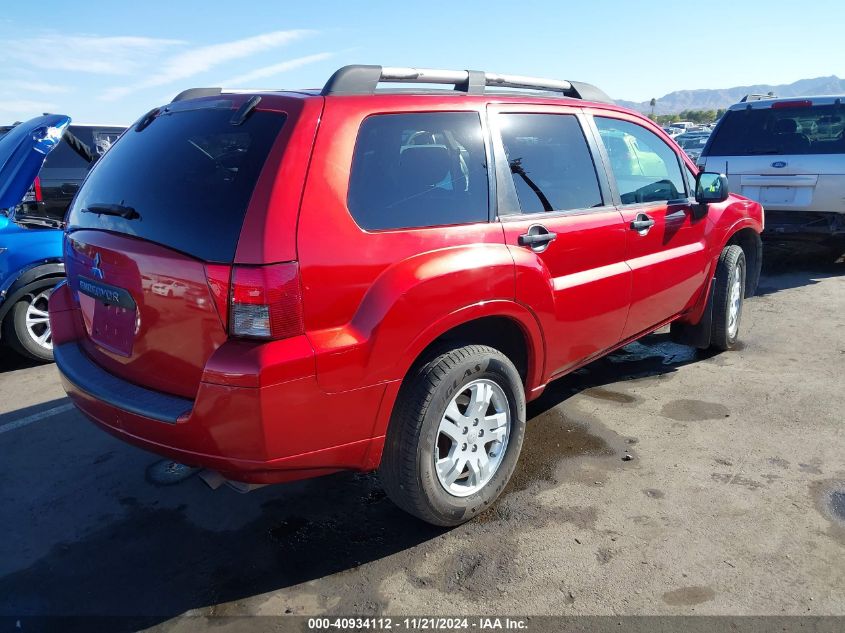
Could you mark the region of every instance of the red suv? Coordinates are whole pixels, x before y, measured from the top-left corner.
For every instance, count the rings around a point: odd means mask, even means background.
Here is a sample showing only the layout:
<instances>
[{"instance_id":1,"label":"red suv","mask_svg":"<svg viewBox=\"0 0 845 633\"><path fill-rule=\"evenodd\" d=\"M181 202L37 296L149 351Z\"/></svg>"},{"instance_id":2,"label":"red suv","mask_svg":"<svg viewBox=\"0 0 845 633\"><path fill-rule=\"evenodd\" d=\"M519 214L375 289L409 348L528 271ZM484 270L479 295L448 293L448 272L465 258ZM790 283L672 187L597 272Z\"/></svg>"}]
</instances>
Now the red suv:
<instances>
[{"instance_id":1,"label":"red suv","mask_svg":"<svg viewBox=\"0 0 845 633\"><path fill-rule=\"evenodd\" d=\"M763 212L760 204L729 193L724 176L698 170L660 128L637 113L614 106L603 92L588 84L477 72L349 66L336 71L322 91L231 93L215 89L193 89L139 119L92 170L72 204L65 241L66 282L51 296L50 309L55 355L65 388L76 405L99 426L130 443L248 484L274 483L346 470L379 470L389 496L402 508L431 523L454 526L494 503L513 471L523 443L526 401L539 397L547 383L670 322L675 337L701 347L730 348L736 340L743 298L752 294L760 273ZM387 82L418 84L416 89L387 90ZM454 84L454 89L424 89L425 83Z\"/></svg>"}]
</instances>

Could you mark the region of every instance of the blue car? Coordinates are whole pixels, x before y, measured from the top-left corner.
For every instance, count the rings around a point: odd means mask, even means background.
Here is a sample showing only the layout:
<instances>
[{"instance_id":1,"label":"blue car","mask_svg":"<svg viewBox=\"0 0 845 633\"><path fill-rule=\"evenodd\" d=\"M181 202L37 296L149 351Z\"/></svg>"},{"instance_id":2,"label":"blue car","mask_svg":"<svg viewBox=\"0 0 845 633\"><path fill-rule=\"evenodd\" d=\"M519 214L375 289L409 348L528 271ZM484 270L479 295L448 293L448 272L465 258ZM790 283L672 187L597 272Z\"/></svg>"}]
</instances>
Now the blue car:
<instances>
[{"instance_id":1,"label":"blue car","mask_svg":"<svg viewBox=\"0 0 845 633\"><path fill-rule=\"evenodd\" d=\"M49 298L53 288L63 277L61 222L36 214L28 214L26 205L21 204L27 197L48 154L59 145L71 119L63 115L45 115L17 125L6 132L0 140L0 209L6 209L0 215L0 340L16 351L34 360L53 361L51 333L47 310Z\"/></svg>"}]
</instances>

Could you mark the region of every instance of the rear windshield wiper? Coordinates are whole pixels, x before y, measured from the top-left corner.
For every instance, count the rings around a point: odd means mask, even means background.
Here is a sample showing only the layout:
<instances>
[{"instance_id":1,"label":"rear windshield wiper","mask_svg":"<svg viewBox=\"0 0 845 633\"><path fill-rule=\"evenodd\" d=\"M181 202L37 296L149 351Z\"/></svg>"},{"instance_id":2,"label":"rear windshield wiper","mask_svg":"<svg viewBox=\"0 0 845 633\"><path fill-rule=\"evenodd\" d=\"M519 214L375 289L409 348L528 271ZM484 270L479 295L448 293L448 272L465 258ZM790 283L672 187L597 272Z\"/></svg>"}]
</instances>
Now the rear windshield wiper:
<instances>
[{"instance_id":1,"label":"rear windshield wiper","mask_svg":"<svg viewBox=\"0 0 845 633\"><path fill-rule=\"evenodd\" d=\"M776 155L782 152L777 148L768 148L766 149L762 149L748 150L746 155Z\"/></svg>"},{"instance_id":2,"label":"rear windshield wiper","mask_svg":"<svg viewBox=\"0 0 845 633\"><path fill-rule=\"evenodd\" d=\"M49 228L64 228L64 222L53 218L19 215L15 215L13 219L17 224L24 225L30 225L41 226Z\"/></svg>"},{"instance_id":3,"label":"rear windshield wiper","mask_svg":"<svg viewBox=\"0 0 845 633\"><path fill-rule=\"evenodd\" d=\"M105 215L121 217L128 220L141 219L140 214L132 207L116 204L95 204L81 209L81 213L93 213L99 215Z\"/></svg>"}]
</instances>

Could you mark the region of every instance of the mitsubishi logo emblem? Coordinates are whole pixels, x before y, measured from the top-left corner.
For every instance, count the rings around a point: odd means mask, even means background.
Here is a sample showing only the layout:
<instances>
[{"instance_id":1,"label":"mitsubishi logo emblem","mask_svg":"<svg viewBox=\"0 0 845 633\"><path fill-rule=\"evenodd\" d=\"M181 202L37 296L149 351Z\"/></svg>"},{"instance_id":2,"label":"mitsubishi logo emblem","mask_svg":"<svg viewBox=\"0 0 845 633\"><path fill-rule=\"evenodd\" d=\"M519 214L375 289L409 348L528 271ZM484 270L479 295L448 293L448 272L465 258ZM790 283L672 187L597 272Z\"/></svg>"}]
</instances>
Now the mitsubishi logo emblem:
<instances>
[{"instance_id":1,"label":"mitsubishi logo emblem","mask_svg":"<svg viewBox=\"0 0 845 633\"><path fill-rule=\"evenodd\" d=\"M93 259L93 264L91 269L91 273L94 278L100 280L104 279L104 274L101 268L100 269L101 258L98 252Z\"/></svg>"}]
</instances>

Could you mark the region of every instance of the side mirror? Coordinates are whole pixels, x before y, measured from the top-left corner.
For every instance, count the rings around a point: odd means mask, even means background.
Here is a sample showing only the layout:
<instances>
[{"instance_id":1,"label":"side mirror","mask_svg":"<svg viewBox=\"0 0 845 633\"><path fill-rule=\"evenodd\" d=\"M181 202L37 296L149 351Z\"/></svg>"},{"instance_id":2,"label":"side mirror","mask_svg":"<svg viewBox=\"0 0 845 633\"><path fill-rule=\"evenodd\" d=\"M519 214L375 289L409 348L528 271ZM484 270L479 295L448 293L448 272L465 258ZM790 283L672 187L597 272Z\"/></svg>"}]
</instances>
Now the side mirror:
<instances>
[{"instance_id":1,"label":"side mirror","mask_svg":"<svg viewBox=\"0 0 845 633\"><path fill-rule=\"evenodd\" d=\"M699 204L704 205L711 203L717 203L725 201L729 195L729 184L726 176L721 174L710 172L700 172L696 179L695 199Z\"/></svg>"}]
</instances>

